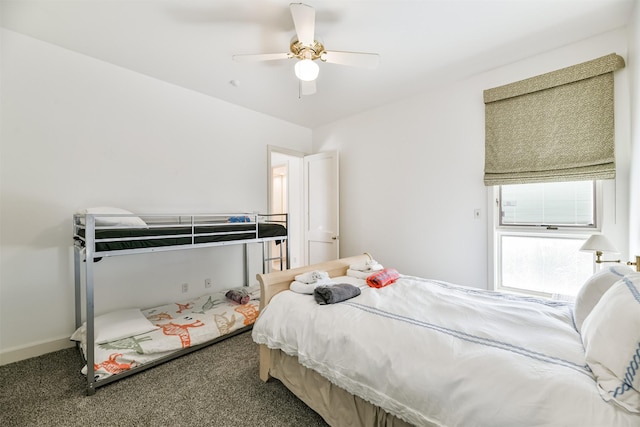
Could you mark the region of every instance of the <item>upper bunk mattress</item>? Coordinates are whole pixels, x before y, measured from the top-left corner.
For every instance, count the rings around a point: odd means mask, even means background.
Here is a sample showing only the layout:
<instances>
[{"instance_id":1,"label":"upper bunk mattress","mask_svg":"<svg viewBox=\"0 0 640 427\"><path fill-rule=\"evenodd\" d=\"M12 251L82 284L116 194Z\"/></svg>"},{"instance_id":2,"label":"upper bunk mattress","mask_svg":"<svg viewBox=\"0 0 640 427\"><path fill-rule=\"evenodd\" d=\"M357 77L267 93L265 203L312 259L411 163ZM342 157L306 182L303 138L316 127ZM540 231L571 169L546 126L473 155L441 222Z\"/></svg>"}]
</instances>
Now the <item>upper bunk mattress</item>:
<instances>
[{"instance_id":1,"label":"upper bunk mattress","mask_svg":"<svg viewBox=\"0 0 640 427\"><path fill-rule=\"evenodd\" d=\"M236 241L282 237L286 238L287 231L285 226L275 223L228 223L218 225L170 227L130 228L95 229L95 252L104 252L135 249L185 245ZM80 228L77 235L84 239L86 230ZM278 244L281 239L275 239Z\"/></svg>"}]
</instances>

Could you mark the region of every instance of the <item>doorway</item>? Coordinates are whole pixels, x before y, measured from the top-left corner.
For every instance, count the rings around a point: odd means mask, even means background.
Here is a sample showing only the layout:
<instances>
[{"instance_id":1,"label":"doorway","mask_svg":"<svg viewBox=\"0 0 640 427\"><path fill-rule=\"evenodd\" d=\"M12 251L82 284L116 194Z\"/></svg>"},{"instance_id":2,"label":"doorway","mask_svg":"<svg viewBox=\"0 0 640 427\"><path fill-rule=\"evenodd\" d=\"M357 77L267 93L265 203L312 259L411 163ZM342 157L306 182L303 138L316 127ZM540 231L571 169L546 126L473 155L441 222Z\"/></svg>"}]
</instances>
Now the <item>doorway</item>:
<instances>
[{"instance_id":1,"label":"doorway","mask_svg":"<svg viewBox=\"0 0 640 427\"><path fill-rule=\"evenodd\" d=\"M268 168L269 172L268 187L268 212L274 214L287 213L289 221L289 240L290 268L295 268L304 265L303 246L303 240L304 232L302 223L303 215L303 167L304 153L278 147L268 146ZM272 270L280 270L280 264L278 260L271 265ZM270 250L275 254L280 249L272 242Z\"/></svg>"},{"instance_id":2,"label":"doorway","mask_svg":"<svg viewBox=\"0 0 640 427\"><path fill-rule=\"evenodd\" d=\"M271 180L272 184L270 213L288 213L288 164L271 166ZM286 263L286 255L285 255L271 261L271 270L281 270L285 269ZM272 254L280 251L280 245L275 242L277 241L271 241L270 248Z\"/></svg>"}]
</instances>

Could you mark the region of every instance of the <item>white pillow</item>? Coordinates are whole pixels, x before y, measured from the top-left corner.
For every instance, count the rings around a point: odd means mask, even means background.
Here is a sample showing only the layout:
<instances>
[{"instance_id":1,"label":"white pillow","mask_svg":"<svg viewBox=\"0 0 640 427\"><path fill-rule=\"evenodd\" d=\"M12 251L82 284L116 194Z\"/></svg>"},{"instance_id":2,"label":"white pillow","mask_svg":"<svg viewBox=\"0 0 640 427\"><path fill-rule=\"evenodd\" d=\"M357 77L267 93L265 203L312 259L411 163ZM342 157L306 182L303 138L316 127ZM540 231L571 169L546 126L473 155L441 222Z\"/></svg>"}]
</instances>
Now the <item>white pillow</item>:
<instances>
[{"instance_id":1,"label":"white pillow","mask_svg":"<svg viewBox=\"0 0 640 427\"><path fill-rule=\"evenodd\" d=\"M108 313L94 318L94 341L98 344L114 341L153 331L160 328L152 324L142 313L139 309L125 309Z\"/></svg>"},{"instance_id":2,"label":"white pillow","mask_svg":"<svg viewBox=\"0 0 640 427\"><path fill-rule=\"evenodd\" d=\"M110 216L104 217L95 217L96 225L113 226L124 226L144 228L148 228L148 225L140 218L136 216L122 216L120 217ZM89 208L78 211L81 214L106 214L129 215L133 215L133 213L123 209L111 207L97 207L93 208Z\"/></svg>"},{"instance_id":3,"label":"white pillow","mask_svg":"<svg viewBox=\"0 0 640 427\"><path fill-rule=\"evenodd\" d=\"M593 275L583 284L578 293L575 300L574 311L574 319L577 330L581 331L582 326L585 319L606 291L615 283L625 276L635 271L630 268L620 265L615 265L601 270Z\"/></svg>"},{"instance_id":4,"label":"white pillow","mask_svg":"<svg viewBox=\"0 0 640 427\"><path fill-rule=\"evenodd\" d=\"M604 400L613 402L633 413L640 413L640 275L634 274L625 277L614 284L602 297L585 320L582 329L582 337L585 348L586 361L596 378L598 389Z\"/></svg>"}]
</instances>

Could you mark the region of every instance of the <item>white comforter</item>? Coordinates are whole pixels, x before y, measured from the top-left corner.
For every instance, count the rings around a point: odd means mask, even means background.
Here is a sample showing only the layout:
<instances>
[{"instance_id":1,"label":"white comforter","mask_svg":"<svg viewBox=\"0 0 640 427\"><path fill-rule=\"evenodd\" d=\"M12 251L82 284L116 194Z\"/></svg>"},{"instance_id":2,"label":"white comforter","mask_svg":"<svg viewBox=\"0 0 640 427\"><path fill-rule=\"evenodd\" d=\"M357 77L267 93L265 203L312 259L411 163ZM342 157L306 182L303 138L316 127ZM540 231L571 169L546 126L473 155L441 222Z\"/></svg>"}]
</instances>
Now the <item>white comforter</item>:
<instances>
[{"instance_id":1,"label":"white comforter","mask_svg":"<svg viewBox=\"0 0 640 427\"><path fill-rule=\"evenodd\" d=\"M602 400L593 377L585 362L582 341L574 326L571 305L567 303L508 295L405 276L392 285L379 289L370 288L360 280L361 296L333 305L317 305L312 296L286 291L277 294L259 316L252 333L254 341L298 357L301 364L318 372L335 384L356 395L415 425L435 424L445 426L603 426L640 426L640 417ZM339 278L337 282L355 282L354 278Z\"/></svg>"}]
</instances>

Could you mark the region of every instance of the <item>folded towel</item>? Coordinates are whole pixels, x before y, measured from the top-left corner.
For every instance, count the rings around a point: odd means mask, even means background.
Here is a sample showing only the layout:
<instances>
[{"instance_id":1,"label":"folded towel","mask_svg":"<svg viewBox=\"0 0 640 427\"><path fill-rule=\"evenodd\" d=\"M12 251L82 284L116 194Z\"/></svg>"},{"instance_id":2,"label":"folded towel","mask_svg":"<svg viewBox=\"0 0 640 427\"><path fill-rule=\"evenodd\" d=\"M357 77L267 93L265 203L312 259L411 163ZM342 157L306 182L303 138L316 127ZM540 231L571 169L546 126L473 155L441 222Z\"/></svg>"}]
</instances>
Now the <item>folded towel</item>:
<instances>
[{"instance_id":1,"label":"folded towel","mask_svg":"<svg viewBox=\"0 0 640 427\"><path fill-rule=\"evenodd\" d=\"M290 285L289 289L294 292L304 294L313 294L314 289L318 286L323 285L330 285L334 284L333 279L322 279L312 283L306 283L294 280Z\"/></svg>"},{"instance_id":2,"label":"folded towel","mask_svg":"<svg viewBox=\"0 0 640 427\"><path fill-rule=\"evenodd\" d=\"M298 281L293 281L290 285L290 290L297 293L306 294L313 294L315 288L316 288L317 284L313 283L306 283Z\"/></svg>"},{"instance_id":3,"label":"folded towel","mask_svg":"<svg viewBox=\"0 0 640 427\"><path fill-rule=\"evenodd\" d=\"M251 218L247 216L231 216L228 218L228 222L233 223L240 223L251 222Z\"/></svg>"},{"instance_id":4,"label":"folded towel","mask_svg":"<svg viewBox=\"0 0 640 427\"><path fill-rule=\"evenodd\" d=\"M376 261L374 260L370 260L363 263L349 265L349 269L357 271L368 272L379 271L383 270L383 266Z\"/></svg>"},{"instance_id":5,"label":"folded towel","mask_svg":"<svg viewBox=\"0 0 640 427\"><path fill-rule=\"evenodd\" d=\"M397 280L400 276L396 270L392 268L388 268L372 274L367 277L366 280L367 283L370 287L379 288L390 285Z\"/></svg>"},{"instance_id":6,"label":"folded towel","mask_svg":"<svg viewBox=\"0 0 640 427\"><path fill-rule=\"evenodd\" d=\"M362 271L354 270L349 268L346 273L347 276L365 280L368 277L372 274L376 273L375 272L369 271Z\"/></svg>"},{"instance_id":7,"label":"folded towel","mask_svg":"<svg viewBox=\"0 0 640 427\"><path fill-rule=\"evenodd\" d=\"M228 291L225 295L227 298L239 304L244 304L248 303L250 299L250 295L249 294L246 290L242 289L233 289Z\"/></svg>"},{"instance_id":8,"label":"folded towel","mask_svg":"<svg viewBox=\"0 0 640 427\"><path fill-rule=\"evenodd\" d=\"M313 294L317 303L323 305L337 303L358 296L361 292L359 288L350 284L344 283L340 283L329 286L322 285L316 287Z\"/></svg>"},{"instance_id":9,"label":"folded towel","mask_svg":"<svg viewBox=\"0 0 640 427\"><path fill-rule=\"evenodd\" d=\"M303 273L303 274L295 276L295 281L309 284L319 282L323 280L330 280L329 274L324 271L313 271L311 272Z\"/></svg>"}]
</instances>

